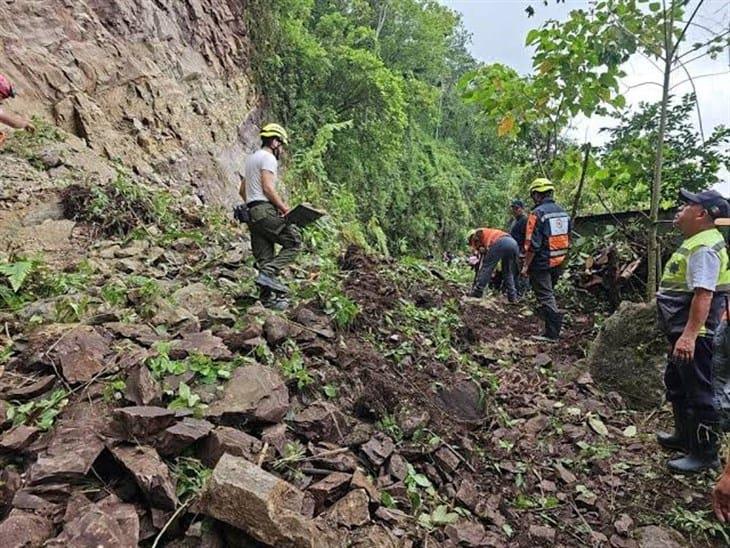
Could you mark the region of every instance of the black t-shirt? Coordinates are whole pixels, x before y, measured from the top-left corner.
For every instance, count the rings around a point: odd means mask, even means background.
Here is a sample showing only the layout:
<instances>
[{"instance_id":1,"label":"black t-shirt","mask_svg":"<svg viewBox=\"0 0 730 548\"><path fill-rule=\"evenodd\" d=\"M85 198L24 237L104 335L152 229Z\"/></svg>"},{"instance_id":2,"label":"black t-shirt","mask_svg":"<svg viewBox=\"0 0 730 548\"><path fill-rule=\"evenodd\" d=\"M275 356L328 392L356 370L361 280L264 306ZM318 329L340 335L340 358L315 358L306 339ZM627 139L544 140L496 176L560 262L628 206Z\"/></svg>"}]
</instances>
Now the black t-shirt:
<instances>
[{"instance_id":1,"label":"black t-shirt","mask_svg":"<svg viewBox=\"0 0 730 548\"><path fill-rule=\"evenodd\" d=\"M520 250L520 254L524 252L524 246L526 234L527 216L528 215L524 214L512 222L509 229L509 233L517 243Z\"/></svg>"}]
</instances>

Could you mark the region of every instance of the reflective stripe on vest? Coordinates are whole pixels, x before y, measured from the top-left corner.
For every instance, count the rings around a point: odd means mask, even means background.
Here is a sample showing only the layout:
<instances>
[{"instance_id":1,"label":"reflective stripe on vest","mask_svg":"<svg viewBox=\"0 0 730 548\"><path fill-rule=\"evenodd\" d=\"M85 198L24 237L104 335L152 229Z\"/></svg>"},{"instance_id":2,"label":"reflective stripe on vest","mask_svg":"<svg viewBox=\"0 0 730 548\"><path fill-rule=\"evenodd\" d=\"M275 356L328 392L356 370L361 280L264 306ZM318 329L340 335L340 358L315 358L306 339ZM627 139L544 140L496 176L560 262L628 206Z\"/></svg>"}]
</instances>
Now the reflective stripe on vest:
<instances>
[{"instance_id":1,"label":"reflective stripe on vest","mask_svg":"<svg viewBox=\"0 0 730 548\"><path fill-rule=\"evenodd\" d=\"M660 291L676 291L690 293L694 291L687 283L687 272L690 256L702 247L709 247L718 253L721 263L715 291L721 292L730 290L730 271L728 271L728 256L724 239L720 232L713 228L701 232L685 240L673 255L665 266L660 285Z\"/></svg>"},{"instance_id":2,"label":"reflective stripe on vest","mask_svg":"<svg viewBox=\"0 0 730 548\"><path fill-rule=\"evenodd\" d=\"M721 263L708 316L704 326L700 330L699 335L710 335L717 325L723 309L725 294L730 292L730 276L728 255L725 242L720 232L713 228L701 232L685 240L672 256L665 266L657 298L660 317L664 321L665 327L669 332L677 333L681 332L688 318L689 309L694 295L694 290L688 286L687 275L691 255L703 247L707 247L717 252Z\"/></svg>"}]
</instances>

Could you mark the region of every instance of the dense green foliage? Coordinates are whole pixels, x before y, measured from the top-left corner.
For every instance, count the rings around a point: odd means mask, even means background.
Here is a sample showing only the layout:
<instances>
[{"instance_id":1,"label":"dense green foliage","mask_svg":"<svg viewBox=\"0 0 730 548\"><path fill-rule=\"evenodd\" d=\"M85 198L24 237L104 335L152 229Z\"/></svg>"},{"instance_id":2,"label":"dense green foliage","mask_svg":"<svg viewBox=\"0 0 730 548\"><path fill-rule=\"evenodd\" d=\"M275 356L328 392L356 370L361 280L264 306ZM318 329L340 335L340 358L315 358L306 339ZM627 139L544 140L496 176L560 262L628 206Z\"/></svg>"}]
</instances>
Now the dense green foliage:
<instances>
[{"instance_id":1,"label":"dense green foliage","mask_svg":"<svg viewBox=\"0 0 730 548\"><path fill-rule=\"evenodd\" d=\"M381 229L391 252L434 251L445 246L460 245L465 232L475 224L504 223L509 195L506 184L518 172L511 164L512 146L498 139L495 130L480 117L476 107L465 104L454 86L463 73L477 66L465 48L467 38L456 14L432 0L283 0L277 3L253 1L250 10L252 37L256 51L253 66L272 113L292 131L294 153L287 178L291 191L335 211L340 219L358 223L366 239L382 248L378 233Z\"/></svg>"},{"instance_id":2,"label":"dense green foliage","mask_svg":"<svg viewBox=\"0 0 730 548\"><path fill-rule=\"evenodd\" d=\"M663 14L645 1L604 0L587 10L573 10L566 21L550 21L526 34L526 47L534 48L533 73L524 77L506 65L477 63L466 50L468 39L457 14L433 0L252 0L247 11L254 50L252 65L271 116L285 125L293 135L292 157L288 158L285 182L292 194L329 209L335 229L347 239L387 253L426 253L463 246L463 237L472 226L503 226L510 197L526 197L527 184L535 176L550 176L558 185L557 199L571 206L582 174L583 156L580 145L565 138L566 130L577 115L612 114L620 125L611 131L609 144L591 153L580 212L645 208L649 203L659 121L659 105L645 105L628 112L618 86L624 62L636 52L655 57L661 33L656 30ZM723 150L729 132L720 127L705 141L692 129L693 96L672 103L665 147L663 203L669 206L680 184L697 190L717 182L717 174L729 160Z\"/></svg>"},{"instance_id":3,"label":"dense green foliage","mask_svg":"<svg viewBox=\"0 0 730 548\"><path fill-rule=\"evenodd\" d=\"M675 203L680 186L696 192L720 181L717 174L722 167L730 168L730 129L719 125L704 141L692 126L691 119L694 115L696 97L691 94L669 105L667 115L661 196L663 206L668 207ZM648 207L649 202L655 145L657 138L660 103L647 104L643 102L635 112L619 115L619 125L609 131L611 138L602 150L599 169L594 174L595 180L609 192L618 205L630 204L636 207Z\"/></svg>"}]
</instances>

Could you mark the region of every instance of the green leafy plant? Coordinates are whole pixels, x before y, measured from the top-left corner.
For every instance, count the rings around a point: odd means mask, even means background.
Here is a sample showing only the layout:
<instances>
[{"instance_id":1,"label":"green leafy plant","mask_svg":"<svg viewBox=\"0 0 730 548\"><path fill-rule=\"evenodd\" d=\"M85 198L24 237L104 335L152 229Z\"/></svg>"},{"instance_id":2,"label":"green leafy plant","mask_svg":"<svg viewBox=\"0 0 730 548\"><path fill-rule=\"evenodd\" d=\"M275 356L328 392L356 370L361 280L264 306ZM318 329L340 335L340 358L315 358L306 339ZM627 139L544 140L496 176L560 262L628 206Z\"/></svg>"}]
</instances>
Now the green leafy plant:
<instances>
[{"instance_id":1,"label":"green leafy plant","mask_svg":"<svg viewBox=\"0 0 730 548\"><path fill-rule=\"evenodd\" d=\"M293 351L288 358L281 359L279 363L284 377L288 380L295 380L297 385L300 390L313 383L314 380L308 371L303 359L301 352L298 349Z\"/></svg>"},{"instance_id":2,"label":"green leafy plant","mask_svg":"<svg viewBox=\"0 0 730 548\"><path fill-rule=\"evenodd\" d=\"M22 424L29 425L34 425L42 430L48 430L53 426L56 417L68 403L68 395L66 391L62 389L58 389L53 392L50 397L8 407L7 412L8 419L12 421L14 426Z\"/></svg>"},{"instance_id":3,"label":"green leafy plant","mask_svg":"<svg viewBox=\"0 0 730 548\"><path fill-rule=\"evenodd\" d=\"M183 456L177 457L171 467L172 472L176 485L176 493L180 501L184 503L196 496L201 492L212 474L212 470L204 466L198 459Z\"/></svg>"},{"instance_id":4,"label":"green leafy plant","mask_svg":"<svg viewBox=\"0 0 730 548\"><path fill-rule=\"evenodd\" d=\"M88 309L90 302L89 296L83 295L74 295L61 298L55 304L55 318L57 322L61 323L78 322L84 317Z\"/></svg>"},{"instance_id":5,"label":"green leafy plant","mask_svg":"<svg viewBox=\"0 0 730 548\"><path fill-rule=\"evenodd\" d=\"M413 510L417 510L422 506L423 502L422 492L424 492L432 497L436 497L436 491L431 482L424 474L417 473L412 465L408 463L407 468L408 472L404 482L411 505Z\"/></svg>"},{"instance_id":6,"label":"green leafy plant","mask_svg":"<svg viewBox=\"0 0 730 548\"><path fill-rule=\"evenodd\" d=\"M180 375L184 373L188 370L188 366L184 361L171 359L168 355L171 347L170 343L165 341L160 341L153 346L158 355L150 357L146 361L146 365L154 376L159 379L167 375Z\"/></svg>"},{"instance_id":7,"label":"green leafy plant","mask_svg":"<svg viewBox=\"0 0 730 548\"><path fill-rule=\"evenodd\" d=\"M37 262L24 260L11 263L0 264L0 274L4 275L9 283L14 293L17 293L30 273L37 267Z\"/></svg>"},{"instance_id":8,"label":"green leafy plant","mask_svg":"<svg viewBox=\"0 0 730 548\"><path fill-rule=\"evenodd\" d=\"M103 394L104 401L111 403L120 400L126 387L125 381L120 378L116 377L108 380L104 385Z\"/></svg>"},{"instance_id":9,"label":"green leafy plant","mask_svg":"<svg viewBox=\"0 0 730 548\"><path fill-rule=\"evenodd\" d=\"M332 399L336 398L338 394L338 390L336 386L331 384L328 384L323 387L323 391L326 396L330 399Z\"/></svg>"},{"instance_id":10,"label":"green leafy plant","mask_svg":"<svg viewBox=\"0 0 730 548\"><path fill-rule=\"evenodd\" d=\"M202 382L206 384L213 384L219 379L229 379L231 376L231 370L234 365L230 362L219 362L213 361L210 357L199 354L192 354L186 360L187 365L189 370L195 372L198 377L200 377Z\"/></svg>"},{"instance_id":11,"label":"green leafy plant","mask_svg":"<svg viewBox=\"0 0 730 548\"><path fill-rule=\"evenodd\" d=\"M402 430L395 419L392 415L385 414L376 425L378 429L385 433L396 441L401 441L404 436Z\"/></svg>"},{"instance_id":12,"label":"green leafy plant","mask_svg":"<svg viewBox=\"0 0 730 548\"><path fill-rule=\"evenodd\" d=\"M679 504L675 504L669 511L666 517L668 524L702 541L707 542L711 539L718 539L723 541L726 545L730 544L730 535L726 526L718 522L714 517L711 510L691 510Z\"/></svg>"},{"instance_id":13,"label":"green leafy plant","mask_svg":"<svg viewBox=\"0 0 730 548\"><path fill-rule=\"evenodd\" d=\"M171 409L191 409L198 413L205 407L201 402L200 396L192 392L191 388L184 382L180 382L178 389L177 396L169 403L168 408Z\"/></svg>"},{"instance_id":14,"label":"green leafy plant","mask_svg":"<svg viewBox=\"0 0 730 548\"><path fill-rule=\"evenodd\" d=\"M114 280L104 285L101 289L102 298L111 306L118 306L126 303L127 287L119 280Z\"/></svg>"}]
</instances>

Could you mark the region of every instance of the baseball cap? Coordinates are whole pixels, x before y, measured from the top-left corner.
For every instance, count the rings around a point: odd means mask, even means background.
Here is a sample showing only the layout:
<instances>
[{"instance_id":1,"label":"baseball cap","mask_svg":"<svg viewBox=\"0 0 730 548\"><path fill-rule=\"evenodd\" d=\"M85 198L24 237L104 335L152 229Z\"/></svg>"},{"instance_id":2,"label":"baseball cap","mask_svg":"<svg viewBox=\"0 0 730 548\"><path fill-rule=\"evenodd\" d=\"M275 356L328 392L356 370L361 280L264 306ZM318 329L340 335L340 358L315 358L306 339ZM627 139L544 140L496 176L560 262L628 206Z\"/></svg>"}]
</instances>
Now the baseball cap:
<instances>
[{"instance_id":1,"label":"baseball cap","mask_svg":"<svg viewBox=\"0 0 730 548\"><path fill-rule=\"evenodd\" d=\"M708 190L696 193L689 192L685 189L680 189L680 200L684 202L698 204L708 211L712 218L722 217L726 217L730 216L730 205L724 197L718 192L714 190Z\"/></svg>"},{"instance_id":2,"label":"baseball cap","mask_svg":"<svg viewBox=\"0 0 730 548\"><path fill-rule=\"evenodd\" d=\"M517 207L524 208L524 202L520 199L513 199L511 202L511 207Z\"/></svg>"}]
</instances>

